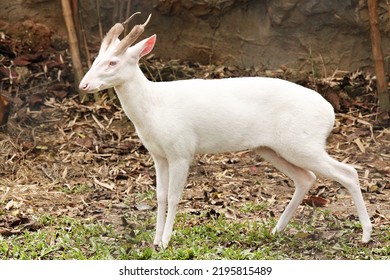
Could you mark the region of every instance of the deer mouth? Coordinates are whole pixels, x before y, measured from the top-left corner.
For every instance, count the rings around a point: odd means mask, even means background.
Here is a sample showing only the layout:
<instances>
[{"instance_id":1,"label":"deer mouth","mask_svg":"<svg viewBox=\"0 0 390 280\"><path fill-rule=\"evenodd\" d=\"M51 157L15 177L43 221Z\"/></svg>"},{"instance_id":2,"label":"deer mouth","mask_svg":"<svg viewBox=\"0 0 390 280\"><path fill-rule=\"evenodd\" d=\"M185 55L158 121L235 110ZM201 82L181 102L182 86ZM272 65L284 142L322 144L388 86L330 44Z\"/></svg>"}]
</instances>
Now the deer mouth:
<instances>
[{"instance_id":1,"label":"deer mouth","mask_svg":"<svg viewBox=\"0 0 390 280\"><path fill-rule=\"evenodd\" d=\"M86 83L80 83L79 88L81 91L91 93L95 93L105 89L104 85L102 82L99 86L95 87L90 85L92 84Z\"/></svg>"}]
</instances>

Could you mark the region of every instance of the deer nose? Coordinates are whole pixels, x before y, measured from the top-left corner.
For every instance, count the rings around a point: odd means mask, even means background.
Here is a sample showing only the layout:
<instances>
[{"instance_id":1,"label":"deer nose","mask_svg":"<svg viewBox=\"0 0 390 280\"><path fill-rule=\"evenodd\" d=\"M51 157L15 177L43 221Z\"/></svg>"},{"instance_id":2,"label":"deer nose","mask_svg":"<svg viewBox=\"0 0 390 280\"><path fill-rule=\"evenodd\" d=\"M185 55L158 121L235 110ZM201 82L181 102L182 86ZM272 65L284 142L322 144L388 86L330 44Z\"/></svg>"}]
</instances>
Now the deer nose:
<instances>
[{"instance_id":1,"label":"deer nose","mask_svg":"<svg viewBox=\"0 0 390 280\"><path fill-rule=\"evenodd\" d=\"M79 89L83 91L87 91L89 87L89 83L82 83L79 85Z\"/></svg>"}]
</instances>

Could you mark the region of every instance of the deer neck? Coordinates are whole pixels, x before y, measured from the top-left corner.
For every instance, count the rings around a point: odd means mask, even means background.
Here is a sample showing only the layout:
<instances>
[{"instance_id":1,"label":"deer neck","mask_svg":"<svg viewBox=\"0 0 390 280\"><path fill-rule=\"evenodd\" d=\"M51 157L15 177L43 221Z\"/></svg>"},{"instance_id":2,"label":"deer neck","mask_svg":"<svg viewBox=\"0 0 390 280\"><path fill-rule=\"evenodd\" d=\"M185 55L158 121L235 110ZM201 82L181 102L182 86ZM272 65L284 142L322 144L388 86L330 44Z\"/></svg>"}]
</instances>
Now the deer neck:
<instances>
[{"instance_id":1,"label":"deer neck","mask_svg":"<svg viewBox=\"0 0 390 280\"><path fill-rule=\"evenodd\" d=\"M153 96L151 93L151 84L152 82L147 79L139 68L138 66L134 74L130 79L119 85L114 87L122 107L125 113L137 128L141 128L148 124L147 120L153 103Z\"/></svg>"}]
</instances>

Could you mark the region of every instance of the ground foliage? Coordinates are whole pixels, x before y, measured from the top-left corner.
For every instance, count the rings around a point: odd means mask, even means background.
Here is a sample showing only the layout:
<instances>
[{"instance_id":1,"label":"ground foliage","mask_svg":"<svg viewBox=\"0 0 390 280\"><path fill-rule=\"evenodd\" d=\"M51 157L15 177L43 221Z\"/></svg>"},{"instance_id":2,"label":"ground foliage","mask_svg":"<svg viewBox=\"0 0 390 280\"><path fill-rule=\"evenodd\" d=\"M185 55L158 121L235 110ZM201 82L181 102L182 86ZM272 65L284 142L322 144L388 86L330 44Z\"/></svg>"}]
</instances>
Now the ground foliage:
<instances>
[{"instance_id":1,"label":"ground foliage","mask_svg":"<svg viewBox=\"0 0 390 280\"><path fill-rule=\"evenodd\" d=\"M126 117L116 100L110 100L104 93L100 101L82 104L78 100L73 88L69 58L65 51L18 50L12 49L12 39L6 37L2 42L2 62L0 66L1 94L12 103L7 126L0 133L0 233L3 238L21 236L42 230L51 226L43 217L58 219L71 218L110 226L125 239L137 240L137 244L130 248L149 248L151 237L139 240L140 232L147 231L152 235L156 208L155 189L155 173L150 156L139 140L130 121ZM387 249L378 256L364 256L360 258L388 258L388 245L380 243L385 239L377 237L389 231L390 219L390 129L377 121L377 101L375 95L375 81L369 74L359 71L348 73L337 71L323 78L315 72L303 74L283 66L277 72L254 68L246 69L214 65L204 66L189 62L173 60L164 62L151 56L140 65L147 76L154 81L196 78L218 78L242 76L269 76L287 79L317 90L332 103L337 113L335 127L328 143L328 152L337 159L353 165L358 171L362 188L374 226L373 240L369 246ZM251 151L243 151L237 153L197 156L192 165L187 185L179 209L179 224L188 229L200 230L199 226L212 220L216 227L199 233L203 238L224 235L223 230L217 230L219 218L246 226L276 221L293 194L292 182ZM324 240L337 244L341 234L338 230L358 219L349 193L335 182L319 179L308 195L295 217L296 224L313 219L315 208L322 207L327 210L316 216L316 233L298 231L295 227L287 230L286 235L297 240ZM212 240L220 247L238 246L244 248L259 247L259 243L244 244L225 236ZM361 232L355 228L352 243L357 245ZM138 256L151 258L152 252L148 249ZM301 258L331 258L328 254ZM247 235L249 230L235 228L240 234ZM16 257L8 252L1 257ZM176 235L178 241L185 230ZM334 228L329 229L329 223L335 224Z\"/></svg>"}]
</instances>

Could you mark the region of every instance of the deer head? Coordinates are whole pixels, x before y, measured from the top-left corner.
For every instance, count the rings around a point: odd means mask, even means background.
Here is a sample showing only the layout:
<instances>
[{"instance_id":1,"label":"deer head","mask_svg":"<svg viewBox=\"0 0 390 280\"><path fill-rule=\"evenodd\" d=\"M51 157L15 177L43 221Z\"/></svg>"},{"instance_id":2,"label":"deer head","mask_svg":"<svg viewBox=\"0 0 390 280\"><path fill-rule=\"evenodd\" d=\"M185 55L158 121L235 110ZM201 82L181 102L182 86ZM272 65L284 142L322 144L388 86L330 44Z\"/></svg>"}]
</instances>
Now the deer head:
<instances>
[{"instance_id":1,"label":"deer head","mask_svg":"<svg viewBox=\"0 0 390 280\"><path fill-rule=\"evenodd\" d=\"M127 80L131 80L131 75L134 71L134 67L138 67L138 62L141 57L149 53L153 48L156 38L156 34L144 40L133 46L131 46L143 32L151 17L151 13L143 25L135 25L133 28L122 40L119 40L119 35L124 31L124 25L128 23L135 15L140 14L139 12L135 13L122 23L117 23L111 28L103 39L99 53L88 72L86 73L79 86L80 90L88 92L95 92L119 85Z\"/></svg>"}]
</instances>

